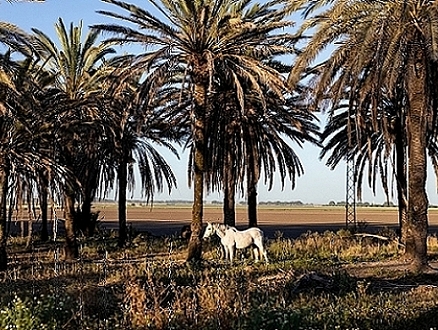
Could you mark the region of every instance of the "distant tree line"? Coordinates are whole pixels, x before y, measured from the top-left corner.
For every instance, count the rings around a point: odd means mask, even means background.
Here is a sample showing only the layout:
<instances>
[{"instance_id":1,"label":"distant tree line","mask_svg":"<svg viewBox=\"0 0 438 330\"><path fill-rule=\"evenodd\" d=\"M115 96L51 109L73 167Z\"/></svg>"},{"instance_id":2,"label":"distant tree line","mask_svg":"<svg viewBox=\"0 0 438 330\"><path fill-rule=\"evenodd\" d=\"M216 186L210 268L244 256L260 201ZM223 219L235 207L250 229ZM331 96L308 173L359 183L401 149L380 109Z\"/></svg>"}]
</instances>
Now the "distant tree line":
<instances>
[{"instance_id":1,"label":"distant tree line","mask_svg":"<svg viewBox=\"0 0 438 330\"><path fill-rule=\"evenodd\" d=\"M396 207L397 205L392 202L375 203L365 202L356 202L356 206L359 207ZM336 201L331 201L326 205L331 206L346 206L347 203L344 201L334 202Z\"/></svg>"}]
</instances>

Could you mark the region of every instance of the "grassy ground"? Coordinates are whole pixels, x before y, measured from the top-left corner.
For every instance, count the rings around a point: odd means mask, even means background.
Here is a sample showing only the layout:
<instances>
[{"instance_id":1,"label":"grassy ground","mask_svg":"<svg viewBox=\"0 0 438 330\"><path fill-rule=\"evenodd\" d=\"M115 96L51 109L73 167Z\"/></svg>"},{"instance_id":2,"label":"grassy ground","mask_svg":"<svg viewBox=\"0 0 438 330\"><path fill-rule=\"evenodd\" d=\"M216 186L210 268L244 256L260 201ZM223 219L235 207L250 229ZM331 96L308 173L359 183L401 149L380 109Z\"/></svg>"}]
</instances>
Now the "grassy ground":
<instances>
[{"instance_id":1,"label":"grassy ground","mask_svg":"<svg viewBox=\"0 0 438 330\"><path fill-rule=\"evenodd\" d=\"M338 232L306 233L296 239L282 237L281 232L266 242L270 264L254 263L249 253L242 253L233 265L220 259L217 239L205 242L202 262L193 265L185 262L187 242L175 236L158 238L135 232L126 249L118 249L115 232L104 232L92 239L81 239L80 260L69 263L62 261L61 242L48 244L33 240L28 247L23 239L11 239L9 250L11 258L10 270L0 275L0 329L270 329L430 329L438 326L438 276L433 272L421 275L410 272L400 257L403 251L396 241L394 233L388 230L380 233L390 240L357 236L343 230ZM438 241L434 235L428 240L432 260L438 251Z\"/></svg>"}]
</instances>

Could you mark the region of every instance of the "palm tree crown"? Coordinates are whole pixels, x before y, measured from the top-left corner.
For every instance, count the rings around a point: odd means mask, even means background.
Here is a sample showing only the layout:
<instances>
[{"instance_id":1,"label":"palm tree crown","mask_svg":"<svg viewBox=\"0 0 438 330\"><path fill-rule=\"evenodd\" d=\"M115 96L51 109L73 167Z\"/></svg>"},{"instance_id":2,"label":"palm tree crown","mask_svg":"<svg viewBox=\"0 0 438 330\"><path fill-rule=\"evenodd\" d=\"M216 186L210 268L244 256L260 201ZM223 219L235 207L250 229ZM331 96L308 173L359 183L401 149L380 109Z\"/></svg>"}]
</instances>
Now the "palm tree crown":
<instances>
[{"instance_id":1,"label":"palm tree crown","mask_svg":"<svg viewBox=\"0 0 438 330\"><path fill-rule=\"evenodd\" d=\"M42 54L42 57L48 61L48 66L56 78L55 87L64 92L69 99L74 100L102 92L101 91L104 75L99 73L97 69L100 62L109 54L115 53L107 44L97 43L98 33L95 31L90 31L82 42L82 21L77 27L71 24L68 31L61 18L54 27L60 43L60 48L44 33L36 28L32 29L35 34L38 48Z\"/></svg>"}]
</instances>

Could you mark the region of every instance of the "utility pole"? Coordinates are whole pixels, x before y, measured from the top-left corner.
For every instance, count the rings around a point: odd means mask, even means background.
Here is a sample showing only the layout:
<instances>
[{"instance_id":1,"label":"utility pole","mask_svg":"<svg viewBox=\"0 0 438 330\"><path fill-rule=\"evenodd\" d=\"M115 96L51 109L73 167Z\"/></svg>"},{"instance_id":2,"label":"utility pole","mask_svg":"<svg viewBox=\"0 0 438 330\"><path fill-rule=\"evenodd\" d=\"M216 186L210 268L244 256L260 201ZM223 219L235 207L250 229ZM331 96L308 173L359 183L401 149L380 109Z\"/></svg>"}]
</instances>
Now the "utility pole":
<instances>
[{"instance_id":1,"label":"utility pole","mask_svg":"<svg viewBox=\"0 0 438 330\"><path fill-rule=\"evenodd\" d=\"M356 220L356 182L354 173L355 169L354 158L350 152L349 153L346 160L346 206L345 204L346 212L346 228L355 230L357 225Z\"/></svg>"}]
</instances>

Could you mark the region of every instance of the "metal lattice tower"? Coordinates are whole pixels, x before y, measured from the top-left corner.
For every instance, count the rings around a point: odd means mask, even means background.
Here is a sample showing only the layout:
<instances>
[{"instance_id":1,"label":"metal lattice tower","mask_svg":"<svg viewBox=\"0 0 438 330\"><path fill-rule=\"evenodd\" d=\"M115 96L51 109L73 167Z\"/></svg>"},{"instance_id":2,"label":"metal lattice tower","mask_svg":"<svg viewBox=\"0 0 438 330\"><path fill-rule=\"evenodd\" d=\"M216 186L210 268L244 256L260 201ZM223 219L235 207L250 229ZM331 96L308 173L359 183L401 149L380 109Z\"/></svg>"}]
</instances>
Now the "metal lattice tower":
<instances>
[{"instance_id":1,"label":"metal lattice tower","mask_svg":"<svg viewBox=\"0 0 438 330\"><path fill-rule=\"evenodd\" d=\"M346 212L346 228L349 229L349 228L356 229L356 200L355 196L356 184L354 172L354 157L349 155L346 161L346 206L345 204Z\"/></svg>"}]
</instances>

